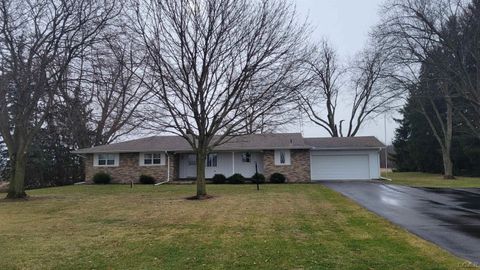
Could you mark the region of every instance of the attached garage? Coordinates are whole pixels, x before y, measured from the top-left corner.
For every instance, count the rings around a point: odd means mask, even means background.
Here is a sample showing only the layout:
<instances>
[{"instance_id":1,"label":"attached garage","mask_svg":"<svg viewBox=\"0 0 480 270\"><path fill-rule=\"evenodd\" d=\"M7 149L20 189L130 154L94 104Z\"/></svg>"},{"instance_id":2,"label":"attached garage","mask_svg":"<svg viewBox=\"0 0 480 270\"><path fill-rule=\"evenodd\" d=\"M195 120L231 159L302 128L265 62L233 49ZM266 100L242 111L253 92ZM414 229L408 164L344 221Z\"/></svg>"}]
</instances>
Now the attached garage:
<instances>
[{"instance_id":1,"label":"attached garage","mask_svg":"<svg viewBox=\"0 0 480 270\"><path fill-rule=\"evenodd\" d=\"M356 138L306 138L306 143L312 146L310 158L310 163L311 177L312 181L333 180L367 180L380 178L380 158L379 156L382 144L375 138L369 137L360 137Z\"/></svg>"}]
</instances>

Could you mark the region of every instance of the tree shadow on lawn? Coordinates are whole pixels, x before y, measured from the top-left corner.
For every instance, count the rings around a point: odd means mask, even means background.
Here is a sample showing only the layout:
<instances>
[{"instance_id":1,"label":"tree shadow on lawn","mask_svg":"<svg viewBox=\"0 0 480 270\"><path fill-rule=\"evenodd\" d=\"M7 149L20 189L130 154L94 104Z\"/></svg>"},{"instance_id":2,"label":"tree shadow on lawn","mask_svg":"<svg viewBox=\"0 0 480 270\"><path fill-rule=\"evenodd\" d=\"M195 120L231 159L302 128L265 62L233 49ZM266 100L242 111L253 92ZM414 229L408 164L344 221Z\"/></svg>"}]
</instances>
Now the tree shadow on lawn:
<instances>
[{"instance_id":1,"label":"tree shadow on lawn","mask_svg":"<svg viewBox=\"0 0 480 270\"><path fill-rule=\"evenodd\" d=\"M208 195L200 196L196 195L194 196L190 196L185 198L186 200L191 201L201 201L213 199L218 197L219 196Z\"/></svg>"},{"instance_id":2,"label":"tree shadow on lawn","mask_svg":"<svg viewBox=\"0 0 480 270\"><path fill-rule=\"evenodd\" d=\"M29 195L25 198L13 199L7 198L5 197L7 193L0 192L0 203L5 203L24 202L40 201L49 200L62 200L66 198L67 197L57 196L31 196Z\"/></svg>"}]
</instances>

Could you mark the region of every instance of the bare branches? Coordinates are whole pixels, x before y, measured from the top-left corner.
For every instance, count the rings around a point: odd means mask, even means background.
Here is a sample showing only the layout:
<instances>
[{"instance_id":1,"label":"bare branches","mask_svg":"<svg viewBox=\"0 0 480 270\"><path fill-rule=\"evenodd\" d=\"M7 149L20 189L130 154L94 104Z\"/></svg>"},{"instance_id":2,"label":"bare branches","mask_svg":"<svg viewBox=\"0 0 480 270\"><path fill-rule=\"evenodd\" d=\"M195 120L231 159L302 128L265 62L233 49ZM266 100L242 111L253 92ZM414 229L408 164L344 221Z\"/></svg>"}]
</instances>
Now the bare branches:
<instances>
[{"instance_id":1,"label":"bare branches","mask_svg":"<svg viewBox=\"0 0 480 270\"><path fill-rule=\"evenodd\" d=\"M0 120L0 128L1 134L7 144L10 157L14 165L16 159L23 159L32 139L41 127L54 103L54 98L63 80L69 65L73 59L79 56L84 49L95 42L98 34L112 17L116 15L117 10L114 2L106 1L99 3L97 1L43 0L27 1L21 0L0 0L0 60L1 66L0 111L2 116ZM18 184L12 184L11 196L24 196L23 185L23 172L19 171L19 179L13 178ZM23 168L26 163L22 160L20 164Z\"/></svg>"},{"instance_id":2,"label":"bare branches","mask_svg":"<svg viewBox=\"0 0 480 270\"><path fill-rule=\"evenodd\" d=\"M69 83L62 88L62 98L67 116L64 124L71 127L73 137L77 137L78 147L89 147L93 145L100 145L109 143L120 137L128 134L134 130L140 129L143 123L148 120L145 108L146 103L151 95L144 85L144 66L145 55L135 49L133 43L125 42L130 36L116 30L109 29L102 37L101 42L90 48L87 55L81 57L77 63L70 68L69 77ZM76 110L70 110L73 106Z\"/></svg>"},{"instance_id":3,"label":"bare branches","mask_svg":"<svg viewBox=\"0 0 480 270\"><path fill-rule=\"evenodd\" d=\"M306 31L305 26L297 23L294 9L289 2L268 0L257 1L237 0L176 1L172 0L163 1L145 0L136 6L135 29L140 37L140 42L148 53L149 88L155 93L161 106L169 113L171 130L185 138L197 153L205 154L233 136L255 131L259 123L265 124L274 111L278 110L290 101L295 90L302 85L303 75L298 72L301 58L305 51L304 43ZM197 175L203 178L201 170Z\"/></svg>"},{"instance_id":4,"label":"bare branches","mask_svg":"<svg viewBox=\"0 0 480 270\"><path fill-rule=\"evenodd\" d=\"M306 60L307 70L312 76L309 86L300 93L300 104L312 122L326 130L332 137L347 136L355 136L363 125L369 118L389 110L395 105L395 101L399 98L398 90L391 78L392 67L390 64L388 52L378 45L370 46L357 56L357 60L347 68L342 68L338 63L334 49L325 41L321 45L316 57L312 60ZM351 99L349 119L337 119L337 102L340 97L343 101L341 106L347 106L347 100ZM343 125L344 121L348 125L344 134Z\"/></svg>"},{"instance_id":5,"label":"bare branches","mask_svg":"<svg viewBox=\"0 0 480 270\"><path fill-rule=\"evenodd\" d=\"M188 139L191 134L209 137L213 134L242 132L248 117L243 113L250 109L258 117L285 100L285 90L293 86L286 84L287 79L292 79L297 63L295 54L302 46L299 39L305 35L305 29L295 24L293 11L287 2L263 1L259 2L210 0L208 1L146 1L137 8L137 29L150 56L149 68L155 78L151 87L171 116L173 125L178 132ZM220 142L211 142L216 145Z\"/></svg>"},{"instance_id":6,"label":"bare branches","mask_svg":"<svg viewBox=\"0 0 480 270\"><path fill-rule=\"evenodd\" d=\"M393 75L402 86L407 90L418 106L425 117L442 149L446 179L452 177L451 145L453 130L453 119L455 114L461 113L461 109L457 111L455 107L464 108L463 102L453 105L461 98L462 89L466 89L464 66L463 62L465 58L461 37L462 33L459 22L459 18L465 15L465 1L441 0L415 1L409 0L392 0L385 7L383 21L375 33L377 40L385 46L391 54L391 61L399 67Z\"/></svg>"},{"instance_id":7,"label":"bare branches","mask_svg":"<svg viewBox=\"0 0 480 270\"><path fill-rule=\"evenodd\" d=\"M346 70L340 67L335 50L324 39L315 55L313 59L305 59L307 66L307 71L312 75L310 85L299 93L300 97L299 102L300 106L310 119L311 121L325 129L332 137L336 137L340 136L339 130L336 122L336 110L338 97L342 82L343 76ZM322 113L317 111L319 104L324 104L326 116Z\"/></svg>"}]
</instances>

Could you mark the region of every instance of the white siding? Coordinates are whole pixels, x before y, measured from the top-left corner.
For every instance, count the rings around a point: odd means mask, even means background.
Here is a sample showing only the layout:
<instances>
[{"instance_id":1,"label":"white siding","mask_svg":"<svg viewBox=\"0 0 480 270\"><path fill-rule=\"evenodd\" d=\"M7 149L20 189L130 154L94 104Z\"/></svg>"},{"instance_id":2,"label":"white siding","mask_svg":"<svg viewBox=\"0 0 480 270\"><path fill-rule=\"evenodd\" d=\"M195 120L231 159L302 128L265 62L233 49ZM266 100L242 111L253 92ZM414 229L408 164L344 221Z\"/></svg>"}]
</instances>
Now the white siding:
<instances>
[{"instance_id":1,"label":"white siding","mask_svg":"<svg viewBox=\"0 0 480 270\"><path fill-rule=\"evenodd\" d=\"M235 152L235 163L234 167L235 169L235 173L239 173L243 175L244 177L248 178L254 175L255 173L255 161L257 164L258 172L263 174L263 154L258 152L248 152L251 153L251 160L249 163L245 162L242 162L242 154L245 152ZM233 171L229 173L224 173L227 177L233 174Z\"/></svg>"},{"instance_id":2,"label":"white siding","mask_svg":"<svg viewBox=\"0 0 480 270\"><path fill-rule=\"evenodd\" d=\"M263 153L259 152L251 152L251 163L242 162L242 154L245 152L234 152L234 154L231 152L217 152L217 167L206 167L206 178L212 178L216 174L224 174L227 178L235 173L239 173L248 178L252 176L255 172L255 162L257 162L258 173L263 173ZM180 154L179 163L179 178L183 179L188 178L192 178L196 177L196 165L189 166L188 161L188 154Z\"/></svg>"},{"instance_id":3,"label":"white siding","mask_svg":"<svg viewBox=\"0 0 480 270\"><path fill-rule=\"evenodd\" d=\"M380 178L380 174L379 151L375 150L342 151L337 150L338 151L311 151L311 174L312 180L357 180L376 179Z\"/></svg>"},{"instance_id":4,"label":"white siding","mask_svg":"<svg viewBox=\"0 0 480 270\"><path fill-rule=\"evenodd\" d=\"M194 165L189 165L189 157L187 157L191 154L180 154L179 157L179 178L183 179L188 178L192 178L196 177L196 166Z\"/></svg>"}]
</instances>

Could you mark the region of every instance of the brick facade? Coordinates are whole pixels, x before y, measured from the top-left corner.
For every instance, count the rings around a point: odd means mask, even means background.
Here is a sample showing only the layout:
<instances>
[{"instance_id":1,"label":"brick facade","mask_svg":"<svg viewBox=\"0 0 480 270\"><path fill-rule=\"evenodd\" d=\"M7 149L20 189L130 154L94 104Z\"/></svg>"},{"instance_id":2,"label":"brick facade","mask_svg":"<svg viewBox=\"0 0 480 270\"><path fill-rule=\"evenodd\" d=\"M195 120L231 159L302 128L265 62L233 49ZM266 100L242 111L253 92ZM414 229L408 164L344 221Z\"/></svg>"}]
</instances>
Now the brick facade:
<instances>
[{"instance_id":1,"label":"brick facade","mask_svg":"<svg viewBox=\"0 0 480 270\"><path fill-rule=\"evenodd\" d=\"M119 166L115 167L99 167L93 166L93 154L88 154L85 160L85 181L91 183L94 175L98 172L105 172L111 175L113 183L130 183L133 179L134 183L139 182L139 177L143 174L151 176L155 178L157 182L167 181L168 171L167 173L168 165L152 166L139 166L139 153L121 153L119 159ZM177 166L176 157L170 154L170 180L175 180L177 176Z\"/></svg>"},{"instance_id":2,"label":"brick facade","mask_svg":"<svg viewBox=\"0 0 480 270\"><path fill-rule=\"evenodd\" d=\"M136 184L139 180L139 176L143 174L153 176L157 182L167 181L167 165L155 166L139 166L139 153L121 153L119 157L119 166L115 167L99 167L93 166L93 154L87 154L85 161L85 171L86 177L85 181L91 183L94 175L98 172L105 172L111 175L113 183L129 183L133 180ZM274 150L265 150L263 154L264 175L268 180L272 173L280 173L284 174L288 182L310 182L310 154L309 150L291 150L291 165L276 166L274 162ZM170 154L170 181L178 179L179 155Z\"/></svg>"},{"instance_id":3,"label":"brick facade","mask_svg":"<svg viewBox=\"0 0 480 270\"><path fill-rule=\"evenodd\" d=\"M263 162L264 166L264 173L267 179L269 179L270 175L274 173L280 173L286 176L287 182L311 182L310 171L310 150L291 150L291 165L276 166L274 162L274 150L268 150L264 152Z\"/></svg>"}]
</instances>

